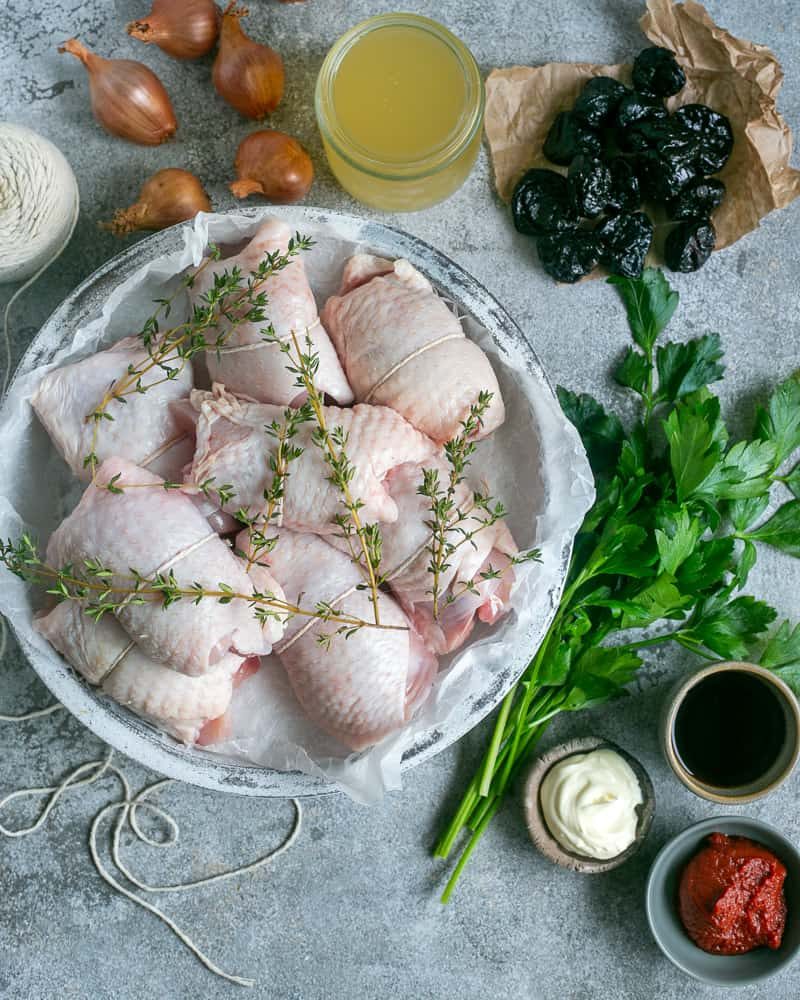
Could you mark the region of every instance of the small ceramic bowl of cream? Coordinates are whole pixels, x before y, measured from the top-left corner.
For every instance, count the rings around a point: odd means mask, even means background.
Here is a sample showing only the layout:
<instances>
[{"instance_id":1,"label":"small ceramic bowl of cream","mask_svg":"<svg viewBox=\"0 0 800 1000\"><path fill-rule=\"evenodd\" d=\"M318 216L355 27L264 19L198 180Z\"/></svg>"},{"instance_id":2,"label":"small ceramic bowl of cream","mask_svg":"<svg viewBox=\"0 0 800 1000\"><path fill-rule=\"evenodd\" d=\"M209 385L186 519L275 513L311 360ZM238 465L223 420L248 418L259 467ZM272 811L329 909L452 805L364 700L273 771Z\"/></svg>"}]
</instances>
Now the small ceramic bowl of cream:
<instances>
[{"instance_id":1,"label":"small ceramic bowl of cream","mask_svg":"<svg viewBox=\"0 0 800 1000\"><path fill-rule=\"evenodd\" d=\"M588 873L599 873L617 867L633 855L646 837L654 816L655 796L649 777L639 762L620 747L599 737L585 737L557 746L536 760L531 769L525 786L525 810L528 827L535 846L552 861L571 870Z\"/></svg>"}]
</instances>

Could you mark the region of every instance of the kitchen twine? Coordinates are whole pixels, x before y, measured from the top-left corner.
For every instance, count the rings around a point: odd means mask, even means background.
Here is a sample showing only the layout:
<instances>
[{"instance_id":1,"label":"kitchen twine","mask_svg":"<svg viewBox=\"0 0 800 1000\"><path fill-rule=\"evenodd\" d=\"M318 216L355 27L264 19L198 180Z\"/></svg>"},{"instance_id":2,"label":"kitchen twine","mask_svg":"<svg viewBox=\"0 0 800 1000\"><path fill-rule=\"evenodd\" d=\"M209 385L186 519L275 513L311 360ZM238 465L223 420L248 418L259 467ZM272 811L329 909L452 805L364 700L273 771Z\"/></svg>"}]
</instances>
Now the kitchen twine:
<instances>
[{"instance_id":1,"label":"kitchen twine","mask_svg":"<svg viewBox=\"0 0 800 1000\"><path fill-rule=\"evenodd\" d=\"M221 356L243 353L254 351L288 342L292 333L287 337L275 339L263 339L249 344L230 346L210 346L206 347L206 353L212 353ZM305 328L307 337L311 330L320 325L320 320L318 316L314 321Z\"/></svg>"},{"instance_id":2,"label":"kitchen twine","mask_svg":"<svg viewBox=\"0 0 800 1000\"><path fill-rule=\"evenodd\" d=\"M254 861L204 878L166 885L152 885L140 879L127 867L121 856L121 837L128 825L139 842L158 848L170 847L179 841L180 825L167 810L149 800L149 796L176 782L172 779L160 779L132 795L131 787L124 773L112 763L114 752L110 749L105 758L81 764L54 786L21 788L0 799L0 813L14 801L48 797L38 816L30 825L12 828L0 822L0 834L9 838L22 838L37 832L45 823L61 797L68 792L88 786L107 776L116 778L122 789L122 798L107 804L93 817L88 842L91 859L101 879L114 890L154 915L168 927L208 970L223 979L242 986L253 987L256 981L226 972L213 962L177 924L159 908L124 886L107 867L100 853L99 838L101 827L107 817L118 814L112 828L110 853L113 865L133 886L146 893L178 893L218 883L257 871L290 849L300 834L302 826L302 810L299 800L292 798L295 815L292 827L282 843ZM138 810L143 810L161 820L167 833L156 839L141 828ZM59 703L17 716L0 715L0 722L22 722L54 713L64 708ZM0 618L0 661L7 646L6 622Z\"/></svg>"},{"instance_id":3,"label":"kitchen twine","mask_svg":"<svg viewBox=\"0 0 800 1000\"><path fill-rule=\"evenodd\" d=\"M62 253L72 236L79 215L79 193L75 175L63 155L51 142L24 126L0 122L0 283L24 281L23 285L14 293L4 311L3 331L6 359L5 369L0 389L0 400L4 396L9 382L11 365L11 348L9 332L9 314L16 301Z\"/></svg>"}]
</instances>

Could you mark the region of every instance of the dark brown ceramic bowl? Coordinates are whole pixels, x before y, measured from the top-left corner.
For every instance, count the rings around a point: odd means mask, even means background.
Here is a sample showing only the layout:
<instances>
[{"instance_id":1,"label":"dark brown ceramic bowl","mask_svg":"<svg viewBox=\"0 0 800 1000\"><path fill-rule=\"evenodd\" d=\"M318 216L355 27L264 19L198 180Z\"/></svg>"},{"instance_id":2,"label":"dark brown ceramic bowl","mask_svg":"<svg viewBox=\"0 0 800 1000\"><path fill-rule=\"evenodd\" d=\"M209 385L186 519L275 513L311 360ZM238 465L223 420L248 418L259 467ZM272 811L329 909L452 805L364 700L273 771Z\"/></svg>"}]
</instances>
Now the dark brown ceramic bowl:
<instances>
[{"instance_id":1,"label":"dark brown ceramic bowl","mask_svg":"<svg viewBox=\"0 0 800 1000\"><path fill-rule=\"evenodd\" d=\"M589 736L568 741L553 748L534 762L527 778L524 793L524 806L527 825L532 841L539 851L556 864L576 872L591 874L606 872L621 865L636 853L649 832L655 812L655 793L649 776L639 761L618 745L601 737ZM546 775L554 765L571 756L587 753L599 749L609 749L619 754L632 768L640 785L643 802L637 807L638 821L635 839L627 849L614 857L606 859L596 859L577 854L566 849L553 837L548 828L540 804L540 787Z\"/></svg>"}]
</instances>

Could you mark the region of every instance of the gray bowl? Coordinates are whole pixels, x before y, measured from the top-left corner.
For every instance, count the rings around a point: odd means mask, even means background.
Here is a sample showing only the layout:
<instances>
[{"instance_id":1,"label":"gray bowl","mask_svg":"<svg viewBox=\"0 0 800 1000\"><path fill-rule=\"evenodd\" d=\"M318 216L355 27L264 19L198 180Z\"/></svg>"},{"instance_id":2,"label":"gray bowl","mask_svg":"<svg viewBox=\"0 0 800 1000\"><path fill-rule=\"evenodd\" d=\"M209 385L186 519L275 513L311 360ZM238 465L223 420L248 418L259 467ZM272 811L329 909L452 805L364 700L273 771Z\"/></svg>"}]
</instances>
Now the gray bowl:
<instances>
[{"instance_id":1,"label":"gray bowl","mask_svg":"<svg viewBox=\"0 0 800 1000\"><path fill-rule=\"evenodd\" d=\"M759 820L730 816L707 819L690 826L667 842L656 857L649 872L646 888L646 911L650 928L657 943L668 959L686 974L708 984L731 987L748 985L763 980L776 973L795 959L800 949L800 853L793 843L775 828ZM730 956L712 955L697 947L685 933L678 911L678 885L683 868L702 845L704 838L714 832L747 837L762 844L774 853L786 867L785 895L787 907L787 922L781 946L776 951L762 947L746 954Z\"/></svg>"},{"instance_id":2,"label":"gray bowl","mask_svg":"<svg viewBox=\"0 0 800 1000\"><path fill-rule=\"evenodd\" d=\"M617 868L628 860L639 850L651 827L655 811L655 792L648 774L638 760L618 745L601 737L590 736L574 739L554 747L536 759L530 770L525 786L524 797L524 807L527 825L533 843L545 857L564 868L584 874L599 874ZM642 793L642 803L637 807L638 819L635 838L632 844L617 856L605 859L592 858L577 854L563 847L551 834L542 811L539 793L543 780L555 764L576 754L584 754L601 748L610 749L618 754L630 765L636 776Z\"/></svg>"},{"instance_id":3,"label":"gray bowl","mask_svg":"<svg viewBox=\"0 0 800 1000\"><path fill-rule=\"evenodd\" d=\"M56 698L90 730L114 748L159 773L198 786L245 795L270 796L317 795L333 791L335 786L321 777L297 771L277 771L195 747L187 748L80 681L56 651L22 633L12 615L10 621L34 670ZM256 220L265 215L280 215L298 229L321 224L378 256L410 259L462 315L471 317L489 333L501 355L535 377L539 388L538 416L558 413L555 396L539 361L523 333L499 302L478 282L444 254L419 239L377 221L314 208L271 206L239 209L235 214ZM404 770L428 760L473 728L501 701L528 664L530 655L541 644L558 606L572 550L572 533L564 532L549 540L554 579L532 610L513 653L502 659L484 689L455 707L444 726L430 725L408 738L401 765ZM162 255L176 253L183 245L183 225L149 236L107 262L70 294L43 326L20 363L11 386L39 366L50 361L74 329L98 314L112 292L141 266ZM567 457L583 452L576 434L570 433L570 456L546 450L543 436L531 443L532 462L548 463L547 510L556 509L560 499L576 495L574 478L567 474ZM54 516L49 492L41 490L41 508L35 513L41 522ZM12 497L19 484L0 481L0 500L5 491ZM35 533L45 538L54 525L44 532L30 519ZM530 510L530 517L541 520L546 512ZM24 457L14 467L17 478ZM586 482L591 473L585 465Z\"/></svg>"}]
</instances>

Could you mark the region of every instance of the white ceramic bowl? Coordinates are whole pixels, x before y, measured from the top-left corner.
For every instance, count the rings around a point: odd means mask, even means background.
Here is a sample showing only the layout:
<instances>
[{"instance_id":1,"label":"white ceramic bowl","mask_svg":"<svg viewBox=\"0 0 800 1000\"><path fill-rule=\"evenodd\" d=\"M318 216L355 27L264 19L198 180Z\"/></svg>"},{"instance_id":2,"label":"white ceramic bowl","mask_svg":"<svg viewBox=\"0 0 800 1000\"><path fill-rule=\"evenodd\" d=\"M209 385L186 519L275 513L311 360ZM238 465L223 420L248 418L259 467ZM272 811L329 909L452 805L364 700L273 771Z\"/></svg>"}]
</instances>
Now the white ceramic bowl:
<instances>
[{"instance_id":1,"label":"white ceramic bowl","mask_svg":"<svg viewBox=\"0 0 800 1000\"><path fill-rule=\"evenodd\" d=\"M308 226L329 226L371 252L390 258L406 257L422 271L463 316L470 316L488 332L500 357L530 375L536 390L530 393L531 433L527 459L542 472L541 508L522 509L532 532L538 536L566 505L582 514L592 500L591 474L576 432L564 424L548 381L535 354L515 322L485 288L441 252L410 235L374 221L311 208L270 208L237 211L255 222L265 214L282 215L296 230ZM100 738L123 753L162 774L203 787L256 796L286 796L318 794L332 790L327 781L304 773L272 770L181 745L83 683L57 653L30 632L30 609L23 623L23 601L30 602L21 590L11 603L2 604L35 671L58 700ZM477 724L504 696L522 672L544 636L558 604L580 515L569 532L549 532L547 556L552 569L547 590L527 612L525 630L519 629L511 651L498 658L484 690L449 711L447 723L411 733L403 754L403 769L430 759ZM99 313L114 289L146 263L183 247L183 227L174 227L139 242L101 267L68 297L45 324L25 354L11 389L71 340L71 333ZM49 531L70 509L52 511L53 497L39 487L47 471L24 467L30 456L30 440L45 433L34 426L0 458L0 516L26 496L25 518ZM8 419L7 399L0 420ZM3 530L16 523L6 517Z\"/></svg>"}]
</instances>

